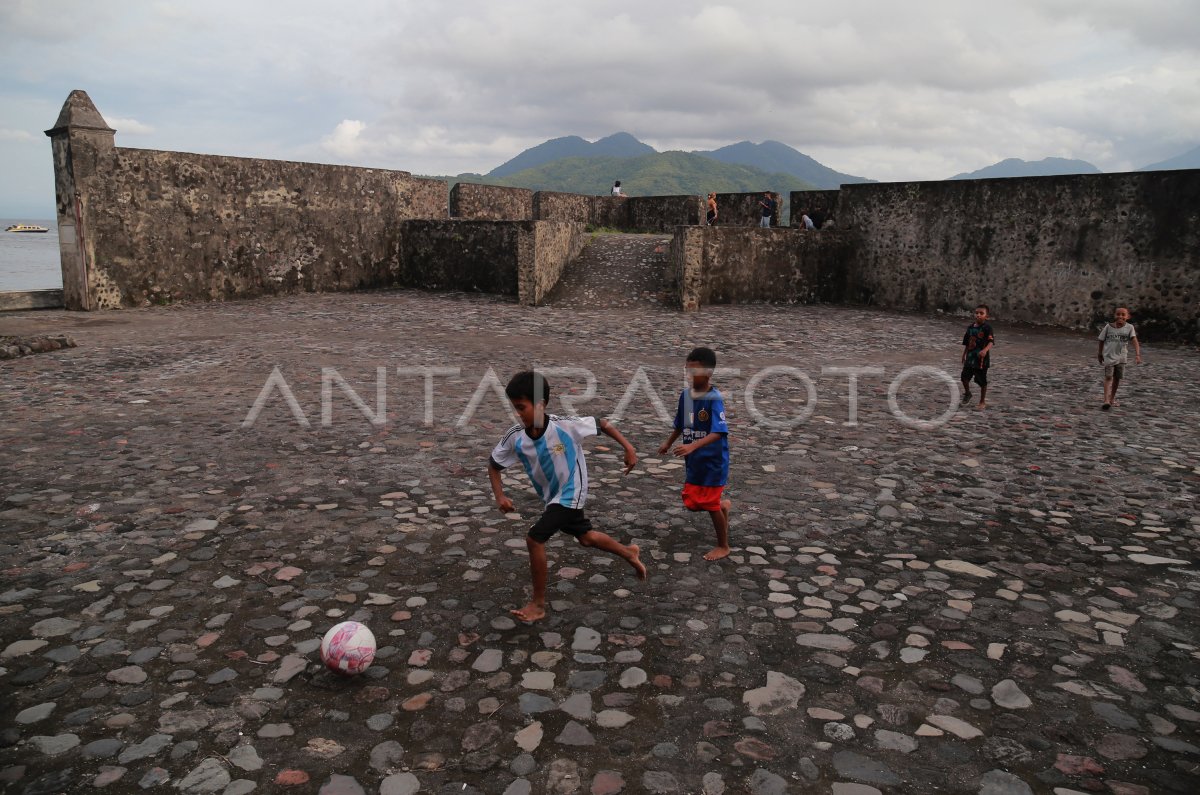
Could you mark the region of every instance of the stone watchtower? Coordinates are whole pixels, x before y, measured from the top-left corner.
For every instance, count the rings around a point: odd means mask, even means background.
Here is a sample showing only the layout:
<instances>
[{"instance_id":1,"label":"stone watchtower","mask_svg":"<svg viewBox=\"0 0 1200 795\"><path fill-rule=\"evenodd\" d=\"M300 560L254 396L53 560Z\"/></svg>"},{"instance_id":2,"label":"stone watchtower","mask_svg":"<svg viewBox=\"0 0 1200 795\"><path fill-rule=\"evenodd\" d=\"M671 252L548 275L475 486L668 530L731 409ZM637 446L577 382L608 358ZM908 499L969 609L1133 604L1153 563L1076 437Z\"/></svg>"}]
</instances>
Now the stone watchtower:
<instances>
[{"instance_id":1,"label":"stone watchtower","mask_svg":"<svg viewBox=\"0 0 1200 795\"><path fill-rule=\"evenodd\" d=\"M63 298L66 309L89 310L99 308L92 305L95 255L94 240L89 237L89 184L98 172L108 171L106 162L115 157L115 130L109 127L86 93L75 89L68 97L53 128L45 132L51 139L55 174L56 208L63 282Z\"/></svg>"}]
</instances>

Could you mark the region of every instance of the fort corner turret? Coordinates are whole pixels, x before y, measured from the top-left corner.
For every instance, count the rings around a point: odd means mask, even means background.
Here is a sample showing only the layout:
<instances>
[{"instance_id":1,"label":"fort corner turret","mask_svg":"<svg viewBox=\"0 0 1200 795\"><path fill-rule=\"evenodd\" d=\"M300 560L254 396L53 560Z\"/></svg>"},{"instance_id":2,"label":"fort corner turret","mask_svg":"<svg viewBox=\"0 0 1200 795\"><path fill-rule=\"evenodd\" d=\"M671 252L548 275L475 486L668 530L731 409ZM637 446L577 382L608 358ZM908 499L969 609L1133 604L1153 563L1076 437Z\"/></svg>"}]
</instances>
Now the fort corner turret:
<instances>
[{"instance_id":1,"label":"fort corner turret","mask_svg":"<svg viewBox=\"0 0 1200 795\"><path fill-rule=\"evenodd\" d=\"M111 160L115 149L115 130L109 127L85 91L75 89L67 98L53 127L45 132L51 139L55 176L56 210L63 281L63 301L66 309L93 310L93 265L95 261L94 242L88 238L88 204L91 193L87 188L95 175L105 170L102 161Z\"/></svg>"}]
</instances>

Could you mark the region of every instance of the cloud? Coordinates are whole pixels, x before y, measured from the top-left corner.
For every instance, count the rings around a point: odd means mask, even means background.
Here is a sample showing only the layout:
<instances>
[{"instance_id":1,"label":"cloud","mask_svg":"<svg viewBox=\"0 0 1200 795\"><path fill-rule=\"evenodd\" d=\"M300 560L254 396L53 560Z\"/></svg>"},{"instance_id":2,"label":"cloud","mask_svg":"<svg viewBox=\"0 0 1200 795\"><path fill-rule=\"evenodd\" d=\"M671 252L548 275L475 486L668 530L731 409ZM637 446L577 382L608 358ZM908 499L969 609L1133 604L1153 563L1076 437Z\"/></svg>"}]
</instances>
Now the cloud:
<instances>
[{"instance_id":1,"label":"cloud","mask_svg":"<svg viewBox=\"0 0 1200 795\"><path fill-rule=\"evenodd\" d=\"M0 128L0 142L31 142L36 140L35 136L29 131L4 128Z\"/></svg>"},{"instance_id":2,"label":"cloud","mask_svg":"<svg viewBox=\"0 0 1200 795\"><path fill-rule=\"evenodd\" d=\"M266 157L321 159L424 173L484 172L546 138L574 134L593 139L624 129L662 149L707 149L742 140L781 140L841 171L882 179L940 179L1006 158L1081 157L1107 169L1138 167L1194 147L1200 122L1200 16L1188 0L1012 0L1005 4L957 3L944 0L767 6L703 0L608 0L601 5L550 0L457 0L454 4L359 0L353 13L333 14L317 0L293 0L283 15L275 5L215 0L200 6L156 0L130 0L117 6L77 0L12 0L0 5L0 63L10 78L0 92L0 129L44 129L71 88L86 88L99 106L121 111L110 122L120 134L144 136L156 147Z\"/></svg>"},{"instance_id":3,"label":"cloud","mask_svg":"<svg viewBox=\"0 0 1200 795\"><path fill-rule=\"evenodd\" d=\"M105 117L106 122L121 135L148 135L156 132L154 127L131 118L117 117Z\"/></svg>"},{"instance_id":4,"label":"cloud","mask_svg":"<svg viewBox=\"0 0 1200 795\"><path fill-rule=\"evenodd\" d=\"M361 121L348 119L340 122L331 134L322 139L322 146L328 151L340 157L351 158L362 155L366 147L362 134L368 126Z\"/></svg>"}]
</instances>

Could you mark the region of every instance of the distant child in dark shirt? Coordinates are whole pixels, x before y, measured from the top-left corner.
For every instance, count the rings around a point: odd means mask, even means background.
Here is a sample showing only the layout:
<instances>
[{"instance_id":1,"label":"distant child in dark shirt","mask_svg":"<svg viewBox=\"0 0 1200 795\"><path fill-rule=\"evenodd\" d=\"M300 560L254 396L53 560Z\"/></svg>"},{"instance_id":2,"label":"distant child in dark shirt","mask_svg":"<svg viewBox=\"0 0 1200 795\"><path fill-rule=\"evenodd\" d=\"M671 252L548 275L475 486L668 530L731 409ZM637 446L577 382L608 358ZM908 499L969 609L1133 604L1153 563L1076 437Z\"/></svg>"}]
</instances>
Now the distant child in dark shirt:
<instances>
[{"instance_id":1,"label":"distant child in dark shirt","mask_svg":"<svg viewBox=\"0 0 1200 795\"><path fill-rule=\"evenodd\" d=\"M722 395L709 381L717 363L715 353L707 347L697 347L688 354L686 362L690 387L681 391L673 431L658 451L664 456L681 435L684 443L673 448L674 455L685 457L685 483L682 494L685 507L692 511L708 511L716 533L716 546L703 556L706 561L720 560L730 554L728 530L731 502L722 495L728 479L729 467L728 429Z\"/></svg>"},{"instance_id":2,"label":"distant child in dark shirt","mask_svg":"<svg viewBox=\"0 0 1200 795\"><path fill-rule=\"evenodd\" d=\"M995 343L992 328L988 322L989 308L982 304L974 309L974 322L965 332L962 343L963 347L961 379L963 390L961 401L964 406L971 400L970 382L973 380L980 388L980 396L977 408L983 411L986 407L986 398L988 386L988 370L990 366L990 351Z\"/></svg>"}]
</instances>

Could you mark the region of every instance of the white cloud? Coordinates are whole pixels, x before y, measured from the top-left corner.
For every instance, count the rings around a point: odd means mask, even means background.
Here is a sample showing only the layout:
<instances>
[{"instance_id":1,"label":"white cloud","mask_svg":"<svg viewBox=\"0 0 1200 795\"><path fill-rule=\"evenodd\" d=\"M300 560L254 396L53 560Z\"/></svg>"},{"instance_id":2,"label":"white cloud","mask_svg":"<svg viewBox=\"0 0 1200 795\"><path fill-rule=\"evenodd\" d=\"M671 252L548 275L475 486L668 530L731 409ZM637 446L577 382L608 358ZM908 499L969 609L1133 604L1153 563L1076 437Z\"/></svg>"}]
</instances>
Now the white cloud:
<instances>
[{"instance_id":1,"label":"white cloud","mask_svg":"<svg viewBox=\"0 0 1200 795\"><path fill-rule=\"evenodd\" d=\"M131 118L117 117L105 117L106 122L121 135L148 135L156 132L154 127Z\"/></svg>"},{"instance_id":2,"label":"white cloud","mask_svg":"<svg viewBox=\"0 0 1200 795\"><path fill-rule=\"evenodd\" d=\"M353 158L364 153L365 143L361 135L367 127L362 121L346 119L340 122L331 134L322 139L322 146L328 151L340 157Z\"/></svg>"},{"instance_id":3,"label":"white cloud","mask_svg":"<svg viewBox=\"0 0 1200 795\"><path fill-rule=\"evenodd\" d=\"M0 142L8 141L9 142L31 142L36 140L35 136L30 132L23 130L0 128Z\"/></svg>"}]
</instances>

